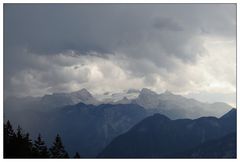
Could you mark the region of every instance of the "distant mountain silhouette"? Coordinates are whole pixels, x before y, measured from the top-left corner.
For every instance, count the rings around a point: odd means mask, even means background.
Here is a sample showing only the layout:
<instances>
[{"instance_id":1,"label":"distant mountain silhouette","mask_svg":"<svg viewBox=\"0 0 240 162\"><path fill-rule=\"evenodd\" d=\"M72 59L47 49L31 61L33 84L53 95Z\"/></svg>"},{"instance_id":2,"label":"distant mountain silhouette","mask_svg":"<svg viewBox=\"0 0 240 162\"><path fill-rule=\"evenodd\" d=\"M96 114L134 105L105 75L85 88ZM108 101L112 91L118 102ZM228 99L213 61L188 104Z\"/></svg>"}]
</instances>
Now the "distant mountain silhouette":
<instances>
[{"instance_id":1,"label":"distant mountain silhouette","mask_svg":"<svg viewBox=\"0 0 240 162\"><path fill-rule=\"evenodd\" d=\"M45 95L42 97L26 97L22 98L12 97L5 99L4 104L4 115L6 115L9 120L13 121L19 117L14 114L21 114L23 110L32 111L51 111L55 108L60 108L64 106L70 105L74 105L80 103L96 105L105 104L137 104L141 106L146 109L150 113L158 113L163 114L167 116L171 119L182 119L186 118L190 119L194 119L205 116L211 116L220 117L231 109L232 107L225 103L218 102L209 104L210 103L205 103L192 99L186 98L180 95L176 95L168 91L161 94L158 94L150 89L144 88L140 91L135 90L131 89L125 92L119 93L112 93L108 92L101 95L93 95L87 90L84 88L78 91L69 93L56 93Z\"/></svg>"},{"instance_id":2,"label":"distant mountain silhouette","mask_svg":"<svg viewBox=\"0 0 240 162\"><path fill-rule=\"evenodd\" d=\"M115 158L120 157L124 158L149 157L156 157L169 158L178 156L181 157L181 154L178 153L187 150L192 149L202 144L207 141L212 140L218 139L228 134L236 131L236 119L230 117L236 115L236 110L232 110L221 118L209 117L203 117L193 120L187 119L171 120L167 117L160 114L156 114L152 116L148 117L140 122L127 132L115 138L99 155L99 157L113 157ZM232 125L230 128L227 126Z\"/></svg>"},{"instance_id":3,"label":"distant mountain silhouette","mask_svg":"<svg viewBox=\"0 0 240 162\"><path fill-rule=\"evenodd\" d=\"M4 101L6 109L17 110L34 109L40 111L48 111L54 108L57 108L69 105L73 105L81 102L86 104L90 104L97 105L101 103L95 99L90 92L84 88L78 91L67 93L59 93L47 94L41 97L30 97L32 96L26 97L21 97L23 98L17 97L9 97Z\"/></svg>"},{"instance_id":4,"label":"distant mountain silhouette","mask_svg":"<svg viewBox=\"0 0 240 162\"><path fill-rule=\"evenodd\" d=\"M193 99L188 99L179 95L175 95L168 91L162 94L158 94L146 88L141 91L133 90L127 91L123 93L111 94L107 94L115 99L112 104L102 104L90 93L85 89L70 93L56 93L41 97L9 98L4 101L4 120L10 120L15 127L19 124L24 127L35 139L40 132L46 137L45 141L48 146L56 134L56 132L61 133L62 137L65 142L66 148L70 154L79 151L82 157L94 157L100 152L117 136L126 132L136 124L145 118L156 113L166 115L167 121L174 122L169 119L187 118L196 119L194 118L205 116L222 116L220 120L213 117L205 119L208 120L217 121L217 123L221 125L220 135L223 129L225 133L237 128L236 127L236 114L235 109L224 115L224 112L231 109L229 105L222 103L209 104L200 102ZM188 122L193 120L186 119L184 120L179 120L181 124L183 121ZM185 129L180 128L176 124L176 129L185 131ZM140 95L135 99L131 99L138 94ZM197 133L203 134L203 132L196 130ZM126 93L129 97L123 97ZM119 100L115 101L117 98L122 98Z\"/></svg>"}]
</instances>

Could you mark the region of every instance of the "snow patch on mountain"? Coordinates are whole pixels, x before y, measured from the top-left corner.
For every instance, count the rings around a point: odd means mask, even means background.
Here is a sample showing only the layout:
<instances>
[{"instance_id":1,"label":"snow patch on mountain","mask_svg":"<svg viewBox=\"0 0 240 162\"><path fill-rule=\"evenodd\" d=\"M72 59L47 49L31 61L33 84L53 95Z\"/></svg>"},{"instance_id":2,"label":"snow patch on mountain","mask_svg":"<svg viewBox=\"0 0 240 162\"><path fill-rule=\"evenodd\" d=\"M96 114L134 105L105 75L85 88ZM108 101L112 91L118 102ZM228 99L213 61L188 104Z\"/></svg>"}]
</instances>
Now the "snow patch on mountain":
<instances>
[{"instance_id":1,"label":"snow patch on mountain","mask_svg":"<svg viewBox=\"0 0 240 162\"><path fill-rule=\"evenodd\" d=\"M131 101L132 100L137 98L140 92L139 90L131 89L127 90L126 90L115 92L106 92L99 94L95 94L94 97L99 101L103 103L130 103Z\"/></svg>"}]
</instances>

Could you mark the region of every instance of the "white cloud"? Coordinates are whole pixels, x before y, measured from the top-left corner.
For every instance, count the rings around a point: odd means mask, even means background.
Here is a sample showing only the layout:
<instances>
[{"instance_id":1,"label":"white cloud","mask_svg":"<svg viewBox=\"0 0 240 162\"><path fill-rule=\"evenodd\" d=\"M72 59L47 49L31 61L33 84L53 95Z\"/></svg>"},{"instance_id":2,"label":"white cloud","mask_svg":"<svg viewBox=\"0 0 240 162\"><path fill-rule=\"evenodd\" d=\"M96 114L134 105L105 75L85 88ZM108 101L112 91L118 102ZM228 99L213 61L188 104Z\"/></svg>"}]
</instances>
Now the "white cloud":
<instances>
[{"instance_id":1,"label":"white cloud","mask_svg":"<svg viewBox=\"0 0 240 162\"><path fill-rule=\"evenodd\" d=\"M201 93L216 95L217 94L231 94L231 99L236 91L236 50L236 6L232 4L186 4L172 5L168 4L154 5L124 5L77 5L73 6L53 5L46 7L43 14L41 6L30 5L26 6L10 5L5 5L4 50L4 95L41 95L54 92L66 92L86 88L93 92L112 91L117 91L130 88L140 88L147 87L160 92L168 89L176 93L184 94ZM55 19L54 15L58 15L59 19Z\"/></svg>"},{"instance_id":2,"label":"white cloud","mask_svg":"<svg viewBox=\"0 0 240 162\"><path fill-rule=\"evenodd\" d=\"M234 44L236 42L218 38L204 38L204 44L207 53L202 56L199 56L197 64L187 64L176 58L172 58L172 61L179 67L172 71L168 71L164 68L158 67L155 63L145 59L139 58L129 58L124 55L115 54L108 57L100 57L96 54L84 55L79 55L71 51L54 55L37 55L29 53L31 60L35 60L36 67L30 70L28 69L23 70L12 78L11 79L12 88L16 90L14 93L21 95L43 95L47 93L58 92L66 92L75 91L82 88L86 88L95 93L99 93L107 91L118 91L133 88L139 89L146 87L161 92L167 89L177 93L185 95L194 94L230 94L231 103L235 102L232 94L236 92L235 83L235 54ZM203 99L197 95L192 95L196 98ZM36 68L42 66L48 66L48 68ZM229 97L225 102L230 102Z\"/></svg>"}]
</instances>

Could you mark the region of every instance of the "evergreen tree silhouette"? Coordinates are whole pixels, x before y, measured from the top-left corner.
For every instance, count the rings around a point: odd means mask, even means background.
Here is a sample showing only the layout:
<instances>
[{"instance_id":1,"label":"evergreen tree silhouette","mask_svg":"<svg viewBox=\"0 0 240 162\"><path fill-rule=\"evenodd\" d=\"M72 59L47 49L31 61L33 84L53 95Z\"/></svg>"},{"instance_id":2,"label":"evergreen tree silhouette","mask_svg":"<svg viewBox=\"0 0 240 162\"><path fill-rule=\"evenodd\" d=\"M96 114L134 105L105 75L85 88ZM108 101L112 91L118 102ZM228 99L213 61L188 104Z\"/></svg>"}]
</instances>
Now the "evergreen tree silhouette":
<instances>
[{"instance_id":1,"label":"evergreen tree silhouette","mask_svg":"<svg viewBox=\"0 0 240 162\"><path fill-rule=\"evenodd\" d=\"M68 154L65 150L60 137L57 133L57 135L54 142L53 141L53 145L49 150L51 151L49 152L47 147L42 139L41 135L39 134L37 138L34 142L34 145L29 137L29 133L24 133L21 127L19 126L18 125L16 132L9 121L8 120L4 125L4 158L69 158ZM80 158L79 153L76 152L76 154L73 158Z\"/></svg>"},{"instance_id":2,"label":"evergreen tree silhouette","mask_svg":"<svg viewBox=\"0 0 240 162\"><path fill-rule=\"evenodd\" d=\"M29 138L29 134L27 133L23 133L22 128L19 126L18 125L15 141L14 139L14 143L15 149L14 148L15 153L14 153L16 158L25 158L34 156L32 154L32 143L30 139Z\"/></svg>"},{"instance_id":3,"label":"evergreen tree silhouette","mask_svg":"<svg viewBox=\"0 0 240 162\"><path fill-rule=\"evenodd\" d=\"M49 154L47 146L46 146L44 141L42 139L40 133L37 138L38 139L34 141L33 150L34 159L35 158L49 158Z\"/></svg>"},{"instance_id":4,"label":"evergreen tree silhouette","mask_svg":"<svg viewBox=\"0 0 240 162\"><path fill-rule=\"evenodd\" d=\"M75 158L80 158L80 156L78 152L77 151L74 157Z\"/></svg>"},{"instance_id":5,"label":"evergreen tree silhouette","mask_svg":"<svg viewBox=\"0 0 240 162\"><path fill-rule=\"evenodd\" d=\"M14 148L14 142L13 144L15 137L16 139L16 135L9 120L5 123L7 124L4 124L4 158L11 157L15 154L13 154Z\"/></svg>"},{"instance_id":6,"label":"evergreen tree silhouette","mask_svg":"<svg viewBox=\"0 0 240 162\"><path fill-rule=\"evenodd\" d=\"M58 133L57 135L54 142L52 147L49 149L51 154L51 156L49 157L54 158L67 158L69 157L67 152L65 150L60 137Z\"/></svg>"},{"instance_id":7,"label":"evergreen tree silhouette","mask_svg":"<svg viewBox=\"0 0 240 162\"><path fill-rule=\"evenodd\" d=\"M24 134L20 126L18 126L17 131L17 133L15 133L9 121L7 121L5 125L4 123L4 158L28 158L32 157L32 143L30 139L29 140L29 135L28 133Z\"/></svg>"}]
</instances>

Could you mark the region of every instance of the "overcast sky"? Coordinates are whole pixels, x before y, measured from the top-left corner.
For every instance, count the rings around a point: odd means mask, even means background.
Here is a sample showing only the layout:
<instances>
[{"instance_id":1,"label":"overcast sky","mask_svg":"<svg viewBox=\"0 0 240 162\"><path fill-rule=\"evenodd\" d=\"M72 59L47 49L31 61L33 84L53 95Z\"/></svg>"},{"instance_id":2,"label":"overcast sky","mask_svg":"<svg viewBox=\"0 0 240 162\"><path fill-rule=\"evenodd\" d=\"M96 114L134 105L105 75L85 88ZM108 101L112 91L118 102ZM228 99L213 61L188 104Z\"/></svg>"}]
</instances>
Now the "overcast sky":
<instances>
[{"instance_id":1,"label":"overcast sky","mask_svg":"<svg viewBox=\"0 0 240 162\"><path fill-rule=\"evenodd\" d=\"M96 93L108 91L117 91L132 88L140 89L146 87L161 93L167 89L173 92L209 102L222 101L235 105L236 89L236 5L232 4L91 4L42 4L30 5L22 4L18 5L10 4L4 4L4 95L31 96L39 96L55 92L68 92L86 88L91 92Z\"/></svg>"}]
</instances>

